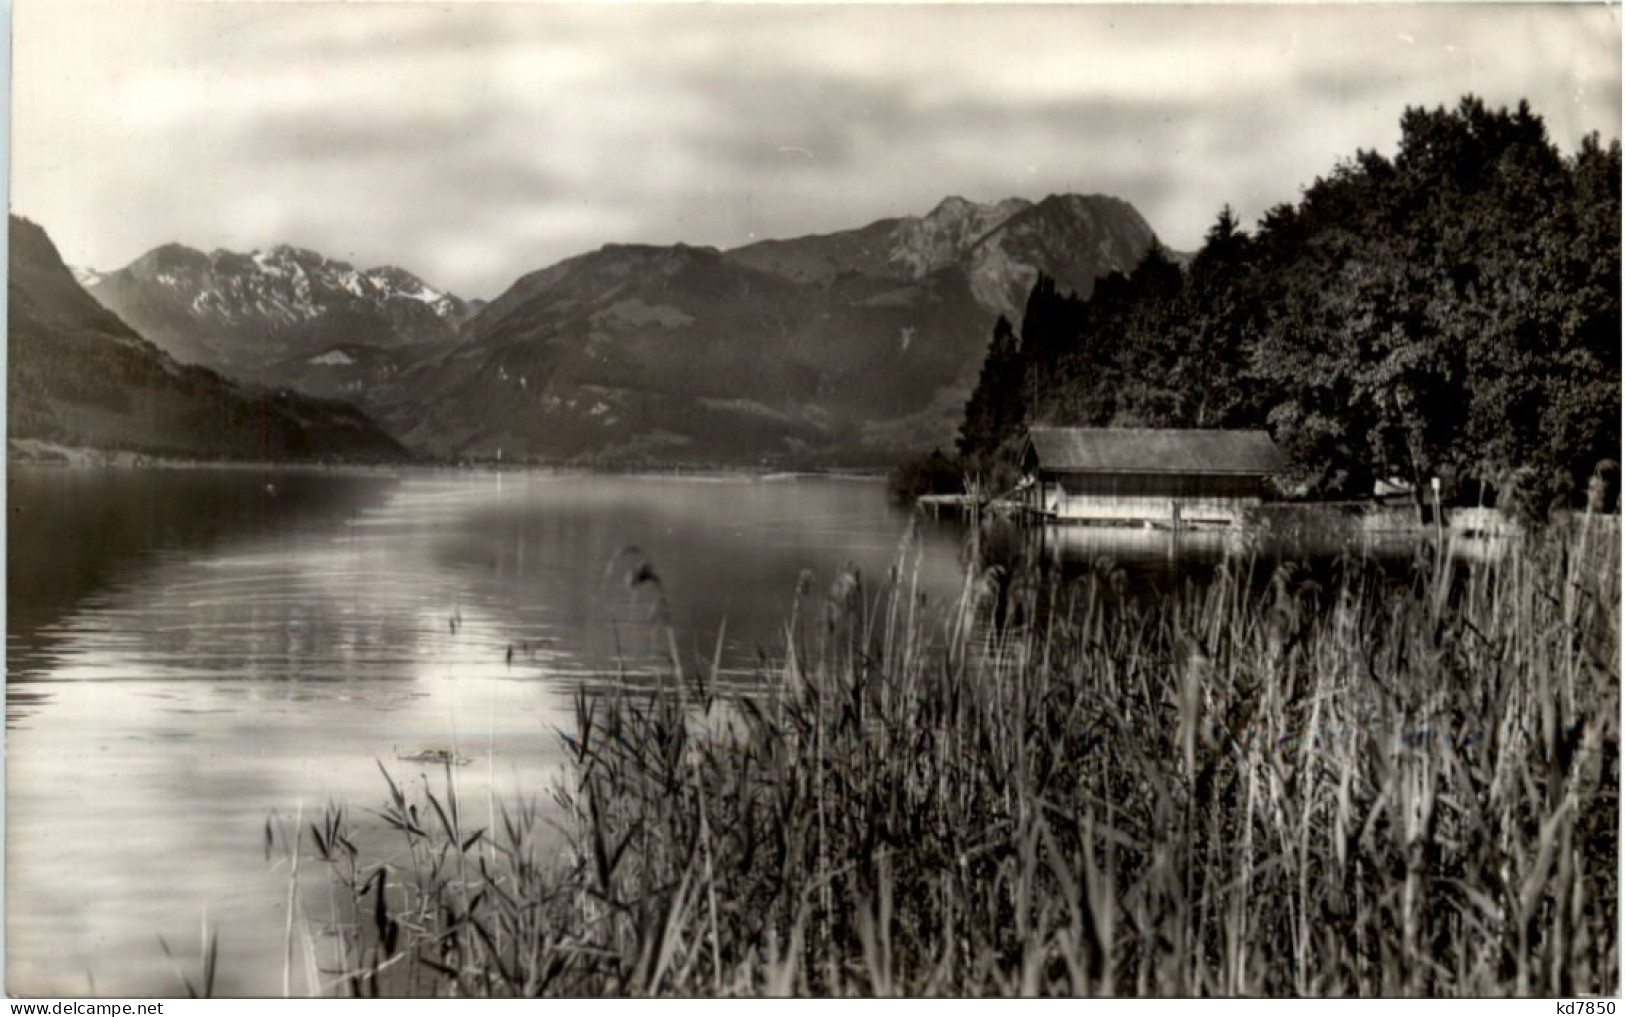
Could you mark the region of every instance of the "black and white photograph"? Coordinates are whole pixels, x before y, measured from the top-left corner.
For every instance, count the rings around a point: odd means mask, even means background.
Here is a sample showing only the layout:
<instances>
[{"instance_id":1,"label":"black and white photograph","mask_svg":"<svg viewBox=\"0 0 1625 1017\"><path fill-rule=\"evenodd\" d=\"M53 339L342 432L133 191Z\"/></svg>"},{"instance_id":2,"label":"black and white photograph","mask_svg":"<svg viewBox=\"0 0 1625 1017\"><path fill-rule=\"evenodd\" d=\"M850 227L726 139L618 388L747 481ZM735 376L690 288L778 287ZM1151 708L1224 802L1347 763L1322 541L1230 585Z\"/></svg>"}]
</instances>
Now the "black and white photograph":
<instances>
[{"instance_id":1,"label":"black and white photograph","mask_svg":"<svg viewBox=\"0 0 1625 1017\"><path fill-rule=\"evenodd\" d=\"M13 1000L716 998L1526 999L1604 1015L1620 992L1621 8L1618 3L669 3L11 0L6 281L4 991Z\"/></svg>"}]
</instances>

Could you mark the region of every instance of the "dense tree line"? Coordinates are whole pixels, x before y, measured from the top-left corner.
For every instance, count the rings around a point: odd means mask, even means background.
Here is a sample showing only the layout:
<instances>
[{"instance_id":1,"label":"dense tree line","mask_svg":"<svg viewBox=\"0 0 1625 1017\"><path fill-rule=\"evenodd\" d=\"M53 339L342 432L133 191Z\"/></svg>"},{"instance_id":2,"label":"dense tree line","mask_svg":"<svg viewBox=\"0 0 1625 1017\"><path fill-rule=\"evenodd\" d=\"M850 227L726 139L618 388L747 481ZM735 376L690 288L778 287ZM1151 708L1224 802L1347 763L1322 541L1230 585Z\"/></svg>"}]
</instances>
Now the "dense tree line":
<instances>
[{"instance_id":1,"label":"dense tree line","mask_svg":"<svg viewBox=\"0 0 1625 1017\"><path fill-rule=\"evenodd\" d=\"M1560 154L1529 107L1493 109L1469 96L1453 110L1409 108L1401 120L1401 142L1393 158L1363 151L1305 189L1300 201L1272 208L1249 234L1226 207L1187 264L1157 245L1131 274L1103 278L1087 302L1062 292L1045 276L1032 289L1018 332L1001 318L968 408L958 447L966 470L994 478L1009 475L1025 424L1268 428L1291 459L1294 485L1315 496L1363 496L1378 479L1398 478L1422 488L1436 475L1459 501L1516 489L1545 503L1579 499L1598 464L1619 458L1621 145L1588 137L1571 157Z\"/></svg>"}]
</instances>

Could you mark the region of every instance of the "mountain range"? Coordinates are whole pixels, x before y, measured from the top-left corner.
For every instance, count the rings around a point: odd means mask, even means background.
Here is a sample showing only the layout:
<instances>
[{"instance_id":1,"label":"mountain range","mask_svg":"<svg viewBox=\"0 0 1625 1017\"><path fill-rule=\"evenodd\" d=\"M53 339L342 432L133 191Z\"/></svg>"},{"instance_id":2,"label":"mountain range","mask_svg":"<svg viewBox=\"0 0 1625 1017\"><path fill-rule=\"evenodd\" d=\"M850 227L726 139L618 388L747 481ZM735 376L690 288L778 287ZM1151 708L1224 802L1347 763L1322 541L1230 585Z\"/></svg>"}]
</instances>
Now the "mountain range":
<instances>
[{"instance_id":1,"label":"mountain range","mask_svg":"<svg viewBox=\"0 0 1625 1017\"><path fill-rule=\"evenodd\" d=\"M286 245L244 254L165 245L112 272L76 271L94 299L178 360L211 367L239 382L353 400L415 453L439 458L494 457L586 463L713 462L795 464L880 462L951 440L998 314L1016 321L1039 272L1086 296L1107 273L1130 270L1157 240L1147 222L1126 202L1106 196L1054 195L1034 203L1017 197L984 204L950 196L924 216L893 218L832 234L760 242L730 250L688 246L610 245L522 276L490 303L460 299L399 268L365 269Z\"/></svg>"},{"instance_id":2,"label":"mountain range","mask_svg":"<svg viewBox=\"0 0 1625 1017\"><path fill-rule=\"evenodd\" d=\"M821 236L759 242L730 252L730 256L746 265L801 282L823 282L843 273L854 272L872 277L915 280L953 266L966 273L975 300L986 309L1017 319L1040 269L1055 278L1059 284L1087 298L1098 278L1133 267L1155 240L1151 228L1129 203L1110 196L1052 195L1035 204L1019 197L981 205L957 196L946 198L926 216L881 220L860 229Z\"/></svg>"},{"instance_id":3,"label":"mountain range","mask_svg":"<svg viewBox=\"0 0 1625 1017\"><path fill-rule=\"evenodd\" d=\"M77 271L82 283L96 299L177 359L206 366L251 383L286 386L324 396L357 395L427 353L453 344L471 309L468 303L393 265L364 270L306 249L285 245L243 253L218 250L207 253L178 244L166 244L114 272Z\"/></svg>"},{"instance_id":4,"label":"mountain range","mask_svg":"<svg viewBox=\"0 0 1625 1017\"><path fill-rule=\"evenodd\" d=\"M227 380L208 368L179 363L89 296L41 227L14 215L9 218L7 437L13 442L124 451L177 458L394 461L407 458L406 450L355 407L286 391L256 390Z\"/></svg>"}]
</instances>

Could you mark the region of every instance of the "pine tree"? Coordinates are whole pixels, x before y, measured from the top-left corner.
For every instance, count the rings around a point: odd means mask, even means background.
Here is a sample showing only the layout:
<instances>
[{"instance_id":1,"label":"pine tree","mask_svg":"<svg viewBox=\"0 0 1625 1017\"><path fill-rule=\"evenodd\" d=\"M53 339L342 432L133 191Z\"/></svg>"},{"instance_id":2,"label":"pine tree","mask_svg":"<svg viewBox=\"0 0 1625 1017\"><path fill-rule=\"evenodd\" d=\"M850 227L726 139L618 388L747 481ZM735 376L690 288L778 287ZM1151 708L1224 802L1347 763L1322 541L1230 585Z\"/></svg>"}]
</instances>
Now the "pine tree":
<instances>
[{"instance_id":1,"label":"pine tree","mask_svg":"<svg viewBox=\"0 0 1625 1017\"><path fill-rule=\"evenodd\" d=\"M995 325L992 340L977 384L967 404L958 444L961 455L972 468L981 472L990 472L1001 446L1019 437L1025 425L1027 412L1024 388L1025 371L1019 342L1008 319L1001 315Z\"/></svg>"}]
</instances>

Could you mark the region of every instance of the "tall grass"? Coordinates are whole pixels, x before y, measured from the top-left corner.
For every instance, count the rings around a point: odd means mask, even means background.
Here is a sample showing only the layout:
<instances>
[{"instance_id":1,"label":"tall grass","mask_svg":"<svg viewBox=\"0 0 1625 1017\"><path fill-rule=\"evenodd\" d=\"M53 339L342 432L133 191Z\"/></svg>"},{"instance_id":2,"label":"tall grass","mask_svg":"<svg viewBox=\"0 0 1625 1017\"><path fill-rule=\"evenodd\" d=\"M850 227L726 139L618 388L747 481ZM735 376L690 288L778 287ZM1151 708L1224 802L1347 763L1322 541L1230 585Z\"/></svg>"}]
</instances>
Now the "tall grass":
<instances>
[{"instance_id":1,"label":"tall grass","mask_svg":"<svg viewBox=\"0 0 1625 1017\"><path fill-rule=\"evenodd\" d=\"M332 816L313 836L345 903L327 965L332 990L357 994L649 994L1562 995L1617 992L1619 549L1617 526L1601 534L1588 522L1529 538L1499 564L1465 570L1426 556L1404 581L1352 560L1328 583L1282 567L1267 581L1234 567L1206 586L1151 602L1118 596L1108 568L1066 584L1033 570L971 570L957 605L923 604L908 556L875 588L848 572L821 598L805 588L785 629L783 662L752 697L717 698L708 663L677 664L663 690L580 692L569 746L573 776L555 795L565 833L549 834L545 797L497 803L493 828L472 829L448 766L442 792L414 802L391 780L383 817L405 843L397 862L361 857Z\"/></svg>"}]
</instances>

